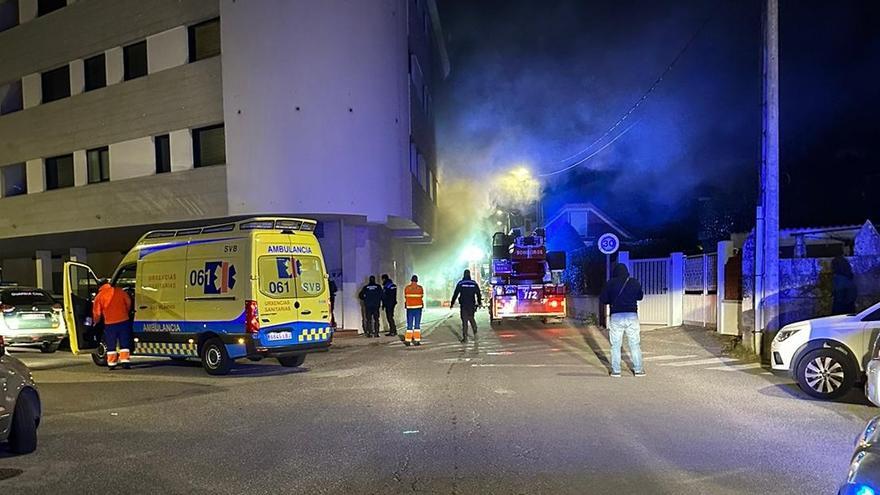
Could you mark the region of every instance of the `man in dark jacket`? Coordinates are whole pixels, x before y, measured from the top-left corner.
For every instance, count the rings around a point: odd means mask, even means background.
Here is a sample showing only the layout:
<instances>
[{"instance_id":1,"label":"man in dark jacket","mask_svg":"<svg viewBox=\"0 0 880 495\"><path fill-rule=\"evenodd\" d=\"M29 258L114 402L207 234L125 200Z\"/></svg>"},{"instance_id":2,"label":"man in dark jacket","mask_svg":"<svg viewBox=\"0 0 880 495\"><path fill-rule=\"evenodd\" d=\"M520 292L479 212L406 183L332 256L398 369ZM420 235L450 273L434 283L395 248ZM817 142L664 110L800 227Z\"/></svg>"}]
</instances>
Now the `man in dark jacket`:
<instances>
[{"instance_id":1,"label":"man in dark jacket","mask_svg":"<svg viewBox=\"0 0 880 495\"><path fill-rule=\"evenodd\" d=\"M331 321L330 326L335 329L337 326L335 318L335 304L336 294L338 290L337 286L334 280L330 277L328 286L330 306L330 313Z\"/></svg>"},{"instance_id":2,"label":"man in dark jacket","mask_svg":"<svg viewBox=\"0 0 880 495\"><path fill-rule=\"evenodd\" d=\"M855 283L852 268L848 260L842 256L838 256L833 259L831 264L833 273L832 284L832 315L850 314L854 314L856 310L857 289Z\"/></svg>"},{"instance_id":3,"label":"man in dark jacket","mask_svg":"<svg viewBox=\"0 0 880 495\"><path fill-rule=\"evenodd\" d=\"M463 279L459 281L454 291L449 308L453 308L457 298L459 300L460 308L460 314L462 322L462 335L461 342L467 342L467 332L469 322L472 329L474 337L476 340L477 328L475 317L476 309L482 306L481 294L479 286L476 282L471 279L470 270L465 270L463 274Z\"/></svg>"},{"instance_id":4,"label":"man in dark jacket","mask_svg":"<svg viewBox=\"0 0 880 495\"><path fill-rule=\"evenodd\" d=\"M395 309L397 302L397 287L386 273L381 276L383 288L382 306L384 307L389 330L385 335L388 336L396 336L397 334L395 320Z\"/></svg>"},{"instance_id":5,"label":"man in dark jacket","mask_svg":"<svg viewBox=\"0 0 880 495\"><path fill-rule=\"evenodd\" d=\"M627 337L630 355L632 359L634 375L638 377L645 375L640 346L640 325L637 310L637 301L643 300L643 291L639 281L631 277L626 266L619 263L614 266L612 278L605 285L600 296L600 307L604 308L606 304L610 305L610 318L608 326L611 349L611 377L621 377L621 349L623 336Z\"/></svg>"},{"instance_id":6,"label":"man in dark jacket","mask_svg":"<svg viewBox=\"0 0 880 495\"><path fill-rule=\"evenodd\" d=\"M382 288L375 280L375 276L370 276L368 284L363 287L359 294L359 299L364 303L364 334L368 337L379 337L379 316L383 292Z\"/></svg>"}]
</instances>

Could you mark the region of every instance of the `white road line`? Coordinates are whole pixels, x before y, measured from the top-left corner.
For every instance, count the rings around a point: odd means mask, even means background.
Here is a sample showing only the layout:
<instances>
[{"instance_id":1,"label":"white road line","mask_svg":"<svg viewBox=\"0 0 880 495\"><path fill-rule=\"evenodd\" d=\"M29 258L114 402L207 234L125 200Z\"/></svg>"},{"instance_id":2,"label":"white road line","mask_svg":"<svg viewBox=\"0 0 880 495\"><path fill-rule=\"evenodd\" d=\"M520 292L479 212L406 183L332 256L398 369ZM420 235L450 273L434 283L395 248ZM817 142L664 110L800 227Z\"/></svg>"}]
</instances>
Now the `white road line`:
<instances>
[{"instance_id":1,"label":"white road line","mask_svg":"<svg viewBox=\"0 0 880 495\"><path fill-rule=\"evenodd\" d=\"M662 363L658 366L682 367L687 366L705 365L714 364L714 365L737 361L737 360L733 358L720 357L718 358L713 358L691 361L668 363Z\"/></svg>"},{"instance_id":2,"label":"white road line","mask_svg":"<svg viewBox=\"0 0 880 495\"><path fill-rule=\"evenodd\" d=\"M651 356L643 358L646 361L664 361L682 359L688 359L698 357L697 355L660 355L658 356Z\"/></svg>"},{"instance_id":3,"label":"white road line","mask_svg":"<svg viewBox=\"0 0 880 495\"><path fill-rule=\"evenodd\" d=\"M751 369L758 369L763 367L760 363L748 363L746 364L732 365L726 366L712 367L706 368L707 370L728 371L741 371Z\"/></svg>"},{"instance_id":4,"label":"white road line","mask_svg":"<svg viewBox=\"0 0 880 495\"><path fill-rule=\"evenodd\" d=\"M590 366L581 364L515 364L511 363L507 364L491 363L473 363L470 367L509 367L513 368L517 367L526 368L560 368L564 367L567 368L571 367L580 368L590 368Z\"/></svg>"}]
</instances>

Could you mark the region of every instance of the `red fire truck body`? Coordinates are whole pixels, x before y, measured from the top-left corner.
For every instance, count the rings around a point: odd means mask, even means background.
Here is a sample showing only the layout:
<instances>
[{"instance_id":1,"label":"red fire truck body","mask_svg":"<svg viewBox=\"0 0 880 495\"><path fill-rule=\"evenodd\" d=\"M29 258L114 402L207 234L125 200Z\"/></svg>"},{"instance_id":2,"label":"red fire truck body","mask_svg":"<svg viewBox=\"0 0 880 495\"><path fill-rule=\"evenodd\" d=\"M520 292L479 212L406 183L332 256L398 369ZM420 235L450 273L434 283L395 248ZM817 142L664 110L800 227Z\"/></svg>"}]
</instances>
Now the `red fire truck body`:
<instances>
[{"instance_id":1,"label":"red fire truck body","mask_svg":"<svg viewBox=\"0 0 880 495\"><path fill-rule=\"evenodd\" d=\"M531 235L507 234L498 231L493 237L493 257L491 265L489 317L494 324L502 319L524 317L561 318L566 316L565 287L554 273L564 269L564 253L547 252L543 229L539 229Z\"/></svg>"}]
</instances>

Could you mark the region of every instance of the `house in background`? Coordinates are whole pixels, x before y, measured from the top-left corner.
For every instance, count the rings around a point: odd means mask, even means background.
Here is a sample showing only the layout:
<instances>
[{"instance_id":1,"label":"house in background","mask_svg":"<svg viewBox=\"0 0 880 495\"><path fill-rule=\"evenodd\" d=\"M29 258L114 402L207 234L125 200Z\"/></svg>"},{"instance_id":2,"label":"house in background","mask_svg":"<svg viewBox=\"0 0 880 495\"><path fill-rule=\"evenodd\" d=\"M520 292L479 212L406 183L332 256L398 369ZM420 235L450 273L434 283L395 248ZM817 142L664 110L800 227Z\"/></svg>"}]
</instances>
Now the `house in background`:
<instances>
[{"instance_id":1,"label":"house in background","mask_svg":"<svg viewBox=\"0 0 880 495\"><path fill-rule=\"evenodd\" d=\"M585 247L594 245L598 238L605 233L614 233L620 240L624 242L633 240L633 236L619 224L610 218L607 214L591 203L567 203L546 221L545 228L549 237L553 237L555 233L570 232L574 231L583 243ZM569 250L571 246L566 246Z\"/></svg>"}]
</instances>

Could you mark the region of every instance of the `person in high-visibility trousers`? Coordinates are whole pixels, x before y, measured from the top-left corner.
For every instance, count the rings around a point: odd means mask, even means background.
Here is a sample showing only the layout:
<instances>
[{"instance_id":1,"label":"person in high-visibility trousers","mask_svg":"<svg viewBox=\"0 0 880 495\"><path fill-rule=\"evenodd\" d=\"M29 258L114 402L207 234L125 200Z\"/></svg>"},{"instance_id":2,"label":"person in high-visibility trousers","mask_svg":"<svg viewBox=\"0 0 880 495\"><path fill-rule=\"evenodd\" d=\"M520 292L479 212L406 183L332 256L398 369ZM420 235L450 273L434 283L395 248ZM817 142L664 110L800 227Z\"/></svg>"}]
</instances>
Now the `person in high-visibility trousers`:
<instances>
[{"instance_id":1,"label":"person in high-visibility trousers","mask_svg":"<svg viewBox=\"0 0 880 495\"><path fill-rule=\"evenodd\" d=\"M131 298L123 289L114 286L104 279L93 302L92 316L95 326L103 317L104 323L104 340L107 352L107 365L111 371L119 364L128 370L130 361L130 347L132 343L132 324L130 319L132 303Z\"/></svg>"},{"instance_id":2,"label":"person in high-visibility trousers","mask_svg":"<svg viewBox=\"0 0 880 495\"><path fill-rule=\"evenodd\" d=\"M405 287L404 291L407 322L407 326L404 343L408 346L412 343L417 346L420 345L421 335L420 325L424 303L424 289L418 283L418 277L414 274L411 279L411 283Z\"/></svg>"}]
</instances>

